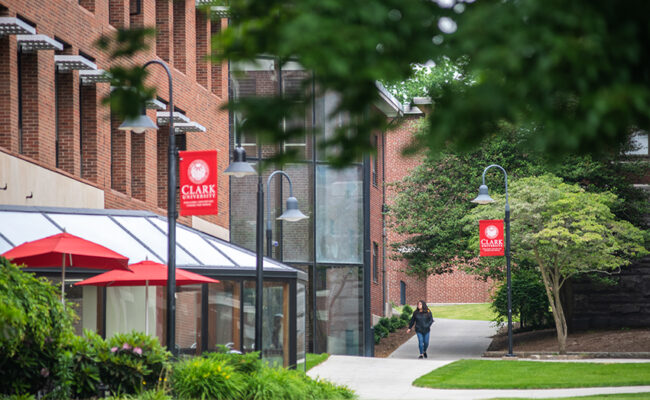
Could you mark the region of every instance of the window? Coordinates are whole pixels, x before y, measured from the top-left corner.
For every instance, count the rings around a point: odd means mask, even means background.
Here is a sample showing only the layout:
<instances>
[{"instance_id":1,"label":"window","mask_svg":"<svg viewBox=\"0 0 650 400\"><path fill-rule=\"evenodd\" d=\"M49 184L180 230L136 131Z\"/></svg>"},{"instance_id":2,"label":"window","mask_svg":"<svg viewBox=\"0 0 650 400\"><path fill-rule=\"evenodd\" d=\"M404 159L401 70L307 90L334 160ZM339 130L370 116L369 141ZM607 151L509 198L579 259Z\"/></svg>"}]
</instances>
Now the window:
<instances>
[{"instance_id":1,"label":"window","mask_svg":"<svg viewBox=\"0 0 650 400\"><path fill-rule=\"evenodd\" d=\"M372 182L374 186L378 186L378 159L379 155L378 142L378 136L374 134L373 139L373 147L376 151L376 153L372 158Z\"/></svg>"},{"instance_id":2,"label":"window","mask_svg":"<svg viewBox=\"0 0 650 400\"><path fill-rule=\"evenodd\" d=\"M373 280L376 284L378 281L378 272L379 268L378 263L378 244L375 242L373 242L372 255L372 272Z\"/></svg>"},{"instance_id":3,"label":"window","mask_svg":"<svg viewBox=\"0 0 650 400\"><path fill-rule=\"evenodd\" d=\"M400 282L400 305L405 305L406 303L406 286L405 282L401 281Z\"/></svg>"},{"instance_id":4,"label":"window","mask_svg":"<svg viewBox=\"0 0 650 400\"><path fill-rule=\"evenodd\" d=\"M631 136L630 141L630 149L624 153L626 155L639 156L648 156L649 154L648 137L648 133L643 131L637 131Z\"/></svg>"}]
</instances>

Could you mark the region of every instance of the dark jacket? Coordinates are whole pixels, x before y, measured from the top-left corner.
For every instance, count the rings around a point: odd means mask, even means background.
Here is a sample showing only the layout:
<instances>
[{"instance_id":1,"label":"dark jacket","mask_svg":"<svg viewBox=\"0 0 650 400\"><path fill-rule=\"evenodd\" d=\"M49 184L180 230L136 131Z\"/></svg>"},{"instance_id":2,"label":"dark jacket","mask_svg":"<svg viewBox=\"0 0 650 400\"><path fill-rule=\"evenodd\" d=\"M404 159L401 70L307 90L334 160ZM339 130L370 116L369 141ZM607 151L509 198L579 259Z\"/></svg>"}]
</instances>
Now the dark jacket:
<instances>
[{"instance_id":1,"label":"dark jacket","mask_svg":"<svg viewBox=\"0 0 650 400\"><path fill-rule=\"evenodd\" d=\"M430 331L430 327L434 321L430 309L425 312L421 312L416 309L413 314L408 327L410 330L413 325L415 325L415 331L419 333L427 333Z\"/></svg>"}]
</instances>

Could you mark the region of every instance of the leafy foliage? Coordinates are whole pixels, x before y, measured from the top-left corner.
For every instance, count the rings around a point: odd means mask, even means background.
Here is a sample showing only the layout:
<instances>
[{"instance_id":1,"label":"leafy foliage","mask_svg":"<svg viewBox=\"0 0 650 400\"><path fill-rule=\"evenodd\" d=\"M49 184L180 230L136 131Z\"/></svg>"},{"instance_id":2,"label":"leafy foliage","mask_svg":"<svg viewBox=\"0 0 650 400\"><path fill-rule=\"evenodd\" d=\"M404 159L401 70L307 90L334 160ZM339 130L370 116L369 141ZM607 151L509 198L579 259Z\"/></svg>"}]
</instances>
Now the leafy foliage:
<instances>
[{"instance_id":1,"label":"leafy foliage","mask_svg":"<svg viewBox=\"0 0 650 400\"><path fill-rule=\"evenodd\" d=\"M560 352L565 352L567 329L560 297L560 290L567 279L578 274L593 271L610 272L629 264L632 259L648 254L644 232L627 221L616 219L610 208L618 199L610 192L588 193L577 185L565 184L561 178L548 174L538 177L523 178L513 181L509 191L512 216L511 231L511 250L514 263L533 263L540 271L548 299L552 309L558 336ZM476 227L480 219L499 219L505 204L504 196L494 194L495 202L492 206L475 207L462 221L472 236L469 245L475 252L478 247L478 234ZM486 262L481 261L480 266L484 266Z\"/></svg>"},{"instance_id":2,"label":"leafy foliage","mask_svg":"<svg viewBox=\"0 0 650 400\"><path fill-rule=\"evenodd\" d=\"M0 394L10 394L35 393L40 390L51 392L56 386L60 389L58 393L52 393L51 397L65 397L68 388L60 385L62 378L58 368L60 354L68 341L73 337L72 320L74 315L70 307L65 311L55 288L43 278L36 279L32 274L26 273L3 257L0 257L0 377Z\"/></svg>"},{"instance_id":3,"label":"leafy foliage","mask_svg":"<svg viewBox=\"0 0 650 400\"><path fill-rule=\"evenodd\" d=\"M548 325L552 318L550 311L550 306L539 271L532 269L525 269L521 268L512 277L512 314L519 317L520 326L522 329L531 328L539 328ZM492 308L497 314L495 321L501 323L507 320L508 313L507 300L507 284L503 281L499 286L493 298Z\"/></svg>"},{"instance_id":4,"label":"leafy foliage","mask_svg":"<svg viewBox=\"0 0 650 400\"><path fill-rule=\"evenodd\" d=\"M159 343L158 339L141 332L136 331L126 334L116 334L106 341L96 342L99 362L101 381L108 386L111 393L118 394L127 393L125 394L139 393L146 390L156 388L160 383L165 381L170 368L170 361L171 354Z\"/></svg>"},{"instance_id":5,"label":"leafy foliage","mask_svg":"<svg viewBox=\"0 0 650 400\"><path fill-rule=\"evenodd\" d=\"M639 225L643 224L643 216L650 211L646 193L631 184L633 177L647 173L648 167L647 163L626 160L615 152L597 159L590 156L568 158L557 164L551 164L545 154L526 150L523 144L533 132L517 129L504 124L500 128L503 133L483 142L480 150L467 153L458 152L453 146L447 146L438 157L427 157L402 181L395 184L394 189L397 193L388 212L388 223L403 239L392 244L393 253L390 257L407 260L409 274L423 277L433 274L450 272L453 267L462 263L472 264L474 255L467 251L468 232L464 231L462 219L474 206L470 201L476 194L484 168L491 164L499 164L505 168L510 179L514 179L551 172L570 182L579 184L590 192L611 191L619 197L610 207L616 216ZM486 175L486 182L492 193L503 193L503 175L491 172ZM484 269L482 277L502 278L501 269L496 267L490 270Z\"/></svg>"}]
</instances>

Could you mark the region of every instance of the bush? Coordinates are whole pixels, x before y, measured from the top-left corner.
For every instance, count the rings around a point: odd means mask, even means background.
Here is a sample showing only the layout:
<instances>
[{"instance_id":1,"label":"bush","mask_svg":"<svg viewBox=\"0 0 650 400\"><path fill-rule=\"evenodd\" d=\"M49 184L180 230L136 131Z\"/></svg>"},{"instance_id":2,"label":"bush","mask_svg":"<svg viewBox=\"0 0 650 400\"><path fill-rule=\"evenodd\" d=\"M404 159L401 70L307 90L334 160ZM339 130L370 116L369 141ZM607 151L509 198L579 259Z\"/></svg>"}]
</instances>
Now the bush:
<instances>
[{"instance_id":1,"label":"bush","mask_svg":"<svg viewBox=\"0 0 650 400\"><path fill-rule=\"evenodd\" d=\"M375 334L379 335L381 337L379 338L384 338L388 336L389 332L389 330L383 325L379 323L378 324L374 326Z\"/></svg>"},{"instance_id":2,"label":"bush","mask_svg":"<svg viewBox=\"0 0 650 400\"><path fill-rule=\"evenodd\" d=\"M263 368L264 364L259 358L259 352L254 352L243 354L229 353L227 348L218 352L205 353L202 357L216 361L222 361L233 367L238 372L246 374L252 374L258 372Z\"/></svg>"},{"instance_id":3,"label":"bush","mask_svg":"<svg viewBox=\"0 0 650 400\"><path fill-rule=\"evenodd\" d=\"M157 388L160 383L165 381L170 367L169 361L171 356L159 342L156 337L152 337L143 333L135 331L127 334L117 334L106 341L100 341L96 342L101 381L108 386L111 393L116 394L127 394L140 393L146 390Z\"/></svg>"},{"instance_id":4,"label":"bush","mask_svg":"<svg viewBox=\"0 0 650 400\"><path fill-rule=\"evenodd\" d=\"M390 319L390 322L393 329L393 331L404 327L406 324L400 317L396 316L392 316Z\"/></svg>"},{"instance_id":5,"label":"bush","mask_svg":"<svg viewBox=\"0 0 650 400\"><path fill-rule=\"evenodd\" d=\"M409 315L409 319L410 317L414 311L414 309L409 305L404 305L402 312L403 314L405 313Z\"/></svg>"},{"instance_id":6,"label":"bush","mask_svg":"<svg viewBox=\"0 0 650 400\"><path fill-rule=\"evenodd\" d=\"M381 325L386 328L390 333L394 332L395 328L393 327L389 318L383 317L379 319L379 325Z\"/></svg>"},{"instance_id":7,"label":"bush","mask_svg":"<svg viewBox=\"0 0 650 400\"><path fill-rule=\"evenodd\" d=\"M207 398L230 400L235 400L243 398L246 391L246 381L243 379L244 375L236 373L235 368L223 359L197 357L176 363L170 378L175 396L180 399Z\"/></svg>"},{"instance_id":8,"label":"bush","mask_svg":"<svg viewBox=\"0 0 650 400\"><path fill-rule=\"evenodd\" d=\"M535 328L547 326L552 320L550 308L544 285L538 271L531 269L521 269L516 271L512 276L512 310L513 316L519 315L521 327ZM504 282L498 289L493 298L492 307L497 314L495 322L503 322L507 320L507 284Z\"/></svg>"},{"instance_id":9,"label":"bush","mask_svg":"<svg viewBox=\"0 0 650 400\"><path fill-rule=\"evenodd\" d=\"M69 398L68 393L69 387L64 386L62 372L58 366L64 344L68 343L74 335L72 321L74 314L70 308L64 310L56 288L43 278L35 278L31 273L26 273L3 257L0 257L0 350L0 394L35 394L40 391L50 394L50 398Z\"/></svg>"},{"instance_id":10,"label":"bush","mask_svg":"<svg viewBox=\"0 0 650 400\"><path fill-rule=\"evenodd\" d=\"M374 332L374 339L375 345L379 344L381 340L382 337L376 332Z\"/></svg>"}]
</instances>

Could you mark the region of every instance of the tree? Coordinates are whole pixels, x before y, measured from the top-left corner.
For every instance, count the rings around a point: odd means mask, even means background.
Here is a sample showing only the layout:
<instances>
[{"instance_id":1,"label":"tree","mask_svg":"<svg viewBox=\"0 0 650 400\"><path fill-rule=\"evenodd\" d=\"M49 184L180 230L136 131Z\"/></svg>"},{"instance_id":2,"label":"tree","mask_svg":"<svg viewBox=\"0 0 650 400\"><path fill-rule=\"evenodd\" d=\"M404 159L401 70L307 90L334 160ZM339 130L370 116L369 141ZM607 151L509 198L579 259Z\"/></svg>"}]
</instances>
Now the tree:
<instances>
[{"instance_id":1,"label":"tree","mask_svg":"<svg viewBox=\"0 0 650 400\"><path fill-rule=\"evenodd\" d=\"M588 156L566 158L561 163L551 164L545 154L526 150L524 145L534 133L504 125L500 127L500 134L492 136L481 144L480 150L465 152L456 151L453 146L448 146L437 156L429 156L402 181L393 184L397 194L389 209L389 227L404 238L392 244L393 258L406 260L408 264L407 270L410 274L423 277L433 274L450 272L454 266L468 262L475 256L467 250L468 233L463 230L464 226L461 220L474 206L469 202L475 196L483 169L489 164L496 163L506 168L510 177L515 179L551 172L570 182L579 184L589 192L611 191L618 196L618 201L611 206L615 216L643 227L643 216L650 211L646 194L632 185L632 175L647 173L647 165L642 162L632 162L614 152L598 159ZM497 174L487 174L487 185L496 193L503 192L503 177ZM496 266L488 270L480 270L480 276L501 279L501 269Z\"/></svg>"},{"instance_id":2,"label":"tree","mask_svg":"<svg viewBox=\"0 0 650 400\"><path fill-rule=\"evenodd\" d=\"M472 76L472 85L459 93L452 84L440 86L426 135L420 136L416 147L425 147L435 154L450 141L460 149L470 149L495 132L502 121L536 132L524 144L529 149L539 149L559 158L568 154L600 154L625 141L630 129L648 127L650 120L650 28L645 17L650 9L650 3L642 0L630 0L621 4L605 0L545 1L530 0L476 1L328 0L228 0L232 18L228 26L213 37L213 61L251 61L262 54L274 57L282 64L295 59L313 74L313 82L318 92L333 91L341 94L341 101L333 113L347 112L351 122L341 127L333 138L321 142L323 146L336 146L342 149L329 160L337 165L343 165L372 150L370 131L386 129L386 120L368 116L367 111L377 98L376 81L403 82L414 75L411 66L447 57L451 60L467 59L466 76ZM280 121L302 112L302 107L311 105L312 95L307 91L262 98L242 98L228 105L246 116L247 132L254 132L266 143L277 143L305 134L300 129L284 132ZM144 73L140 71L130 73L128 68L114 75L113 86L120 88L131 79L138 87ZM120 90L113 92L113 104L134 102L141 103L145 95ZM127 42L142 45L141 36L118 32ZM118 106L121 114L136 114L139 107ZM137 46L125 46L130 51Z\"/></svg>"},{"instance_id":3,"label":"tree","mask_svg":"<svg viewBox=\"0 0 650 400\"><path fill-rule=\"evenodd\" d=\"M556 328L560 354L566 353L567 326L559 292L568 278L587 272L611 272L630 263L632 259L648 254L644 244L644 232L626 221L616 219L610 208L618 199L610 192L590 193L576 185L564 183L561 178L547 174L542 176L513 180L509 189L511 212L511 245L513 261L534 263L540 271L553 315ZM478 219L499 219L503 217L504 196L494 195L495 203L490 206L476 206L463 220L467 231L473 232L469 244L475 253L478 248Z\"/></svg>"}]
</instances>

